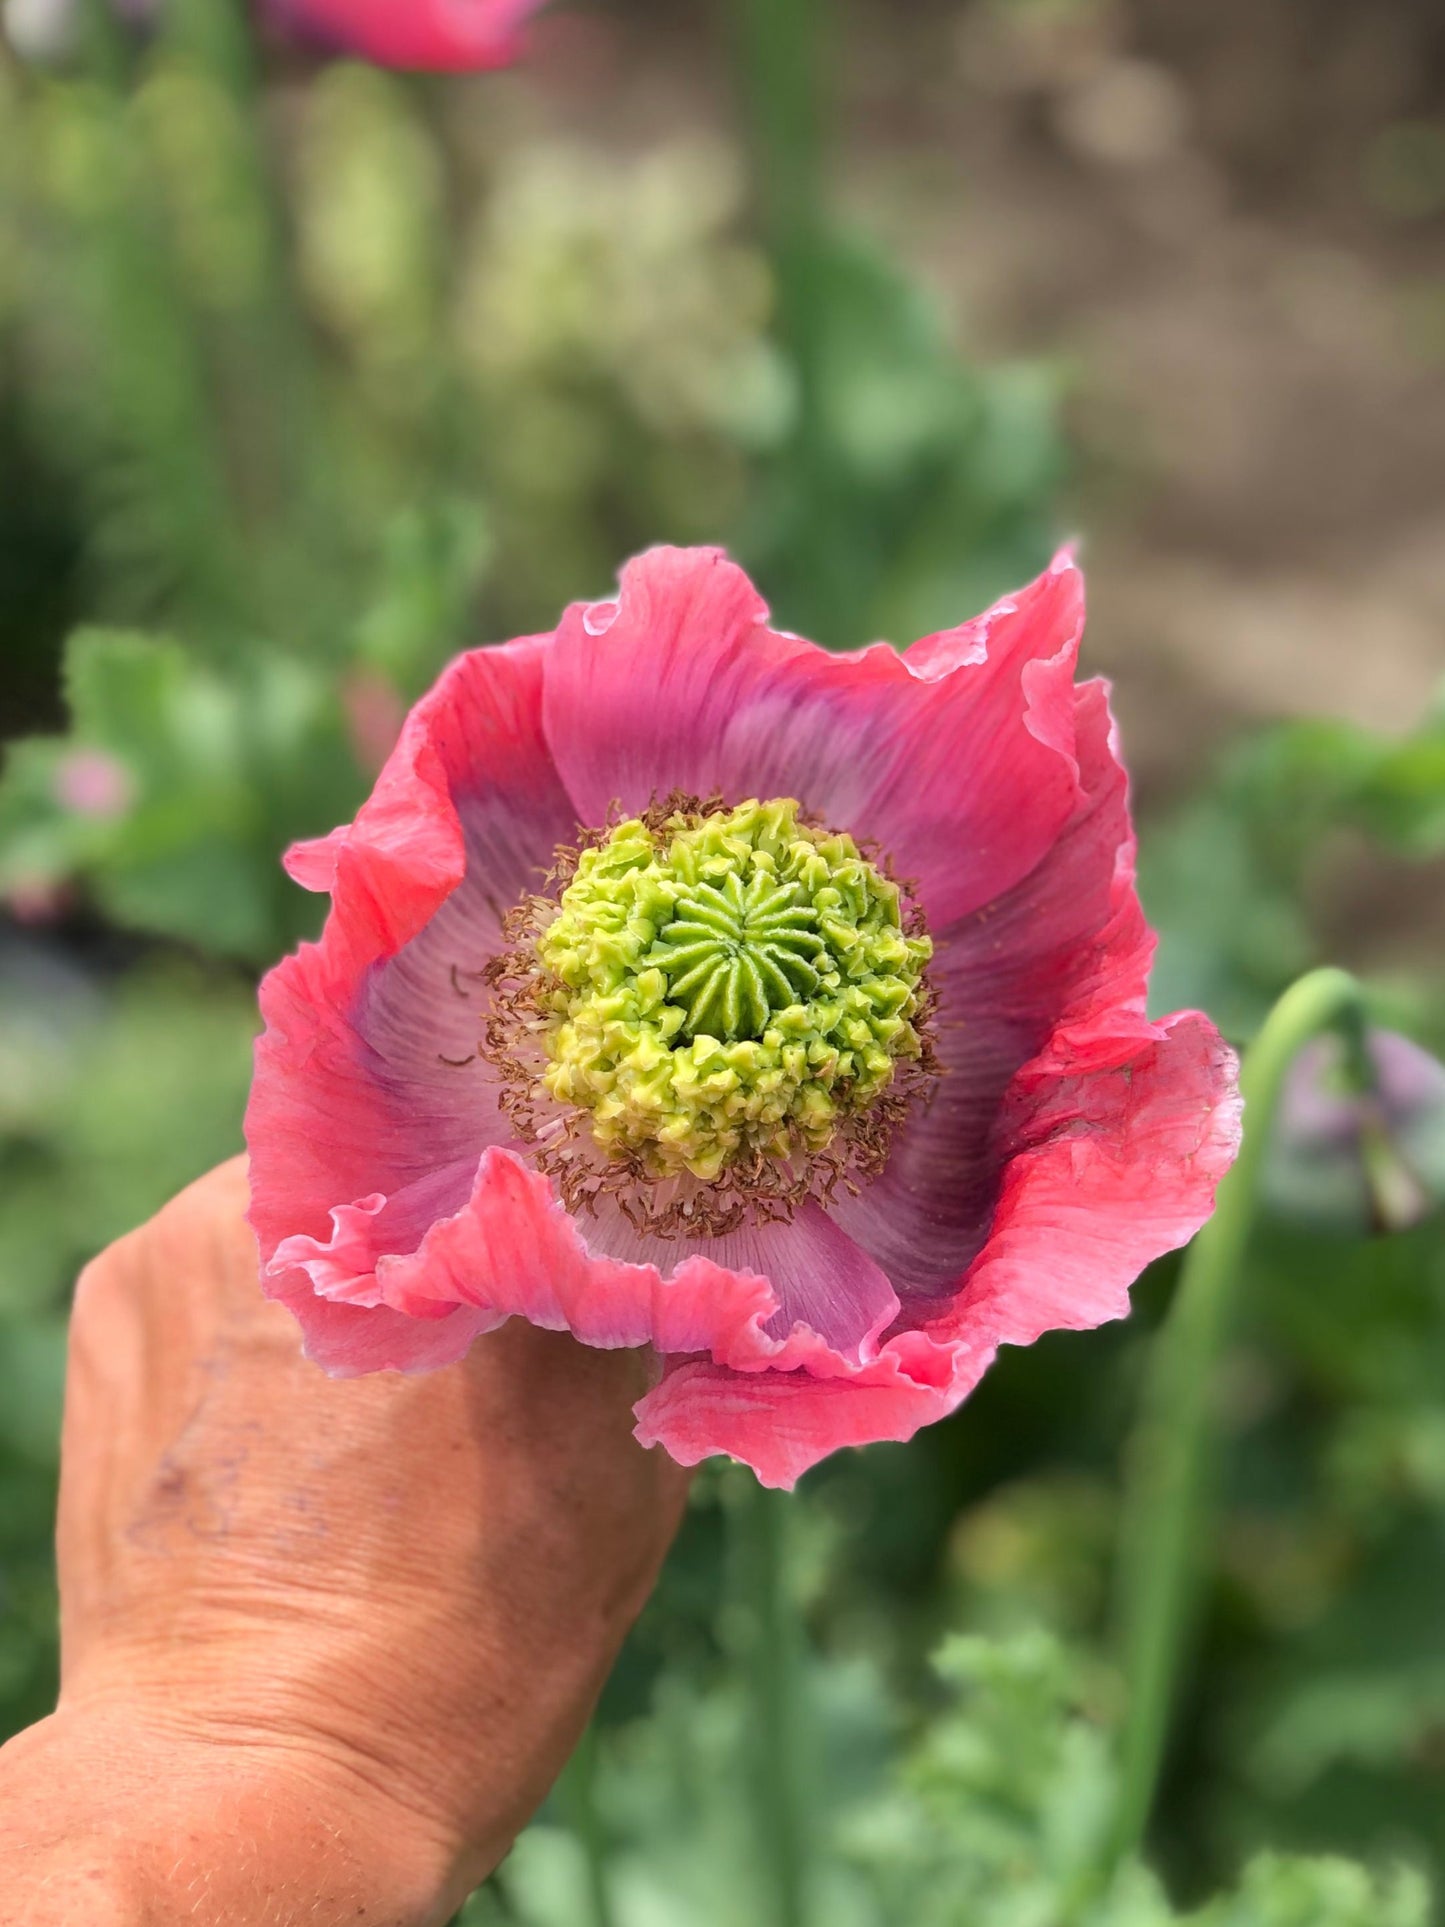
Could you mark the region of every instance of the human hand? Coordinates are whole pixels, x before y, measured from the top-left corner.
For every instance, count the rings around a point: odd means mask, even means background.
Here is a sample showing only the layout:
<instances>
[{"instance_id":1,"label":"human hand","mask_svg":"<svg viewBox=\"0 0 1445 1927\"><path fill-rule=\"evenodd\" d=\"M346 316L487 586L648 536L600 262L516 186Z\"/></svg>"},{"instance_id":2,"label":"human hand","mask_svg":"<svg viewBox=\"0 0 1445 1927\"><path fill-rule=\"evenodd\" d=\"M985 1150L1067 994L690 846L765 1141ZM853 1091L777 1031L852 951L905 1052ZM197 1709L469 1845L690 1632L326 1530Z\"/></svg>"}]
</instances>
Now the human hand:
<instances>
[{"instance_id":1,"label":"human hand","mask_svg":"<svg viewBox=\"0 0 1445 1927\"><path fill-rule=\"evenodd\" d=\"M64 1781L80 1798L81 1816L28 1801L55 1842L91 1842L66 1891L125 1896L120 1921L437 1921L500 1860L575 1745L620 1642L647 1595L682 1511L688 1474L631 1438L631 1404L645 1387L638 1354L596 1352L516 1322L480 1340L463 1363L420 1379L390 1374L336 1382L302 1359L292 1320L258 1291L243 1159L207 1176L88 1267L77 1293L70 1340L58 1546L62 1605L62 1691L59 1711L0 1755L0 1872L25 1877L14 1790ZM55 1870L42 1839L27 1864Z\"/></svg>"}]
</instances>

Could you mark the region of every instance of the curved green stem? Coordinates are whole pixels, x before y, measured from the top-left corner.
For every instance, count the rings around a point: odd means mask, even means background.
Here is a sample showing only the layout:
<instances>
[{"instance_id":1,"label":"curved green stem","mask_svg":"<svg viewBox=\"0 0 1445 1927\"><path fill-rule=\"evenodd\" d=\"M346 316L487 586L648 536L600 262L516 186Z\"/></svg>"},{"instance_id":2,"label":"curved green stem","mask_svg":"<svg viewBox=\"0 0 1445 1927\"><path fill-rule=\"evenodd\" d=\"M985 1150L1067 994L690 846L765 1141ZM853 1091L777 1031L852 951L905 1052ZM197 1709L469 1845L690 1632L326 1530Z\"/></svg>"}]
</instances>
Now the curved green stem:
<instances>
[{"instance_id":1,"label":"curved green stem","mask_svg":"<svg viewBox=\"0 0 1445 1927\"><path fill-rule=\"evenodd\" d=\"M1247 1127L1238 1160L1219 1188L1215 1214L1188 1248L1169 1315L1152 1349L1138 1428L1129 1450L1120 1553L1123 1659L1128 1698L1113 1849L1117 1857L1137 1848L1145 1833L1161 1765L1179 1669L1190 1639L1196 1558L1209 1483L1209 1435L1216 1369L1237 1299L1246 1250L1258 1207L1262 1172L1285 1074L1301 1046L1328 1029L1340 1031L1357 1066L1363 1059L1364 1008L1359 984L1345 971L1325 967L1300 978L1277 1002L1245 1057L1241 1077Z\"/></svg>"},{"instance_id":2,"label":"curved green stem","mask_svg":"<svg viewBox=\"0 0 1445 1927\"><path fill-rule=\"evenodd\" d=\"M585 1857L589 1914L587 1927L614 1927L615 1917L609 1892L605 1829L595 1800L598 1756L596 1721L587 1727L565 1771L560 1788L564 1810Z\"/></svg>"},{"instance_id":3,"label":"curved green stem","mask_svg":"<svg viewBox=\"0 0 1445 1927\"><path fill-rule=\"evenodd\" d=\"M758 1857L767 1885L765 1927L804 1927L806 1916L806 1829L799 1758L802 1634L787 1571L785 1535L790 1495L764 1488L741 1468L730 1491L730 1639L745 1678L746 1708L742 1768L753 1817Z\"/></svg>"},{"instance_id":4,"label":"curved green stem","mask_svg":"<svg viewBox=\"0 0 1445 1927\"><path fill-rule=\"evenodd\" d=\"M827 363L834 320L830 262L833 250L827 178L831 14L825 0L739 0L738 29L745 114L750 128L754 192L775 283L778 334L791 362L796 385L797 418L780 466L799 511L788 537L806 600L793 617L838 647L859 615L848 594L846 562L851 541L842 496L845 489L827 420Z\"/></svg>"}]
</instances>

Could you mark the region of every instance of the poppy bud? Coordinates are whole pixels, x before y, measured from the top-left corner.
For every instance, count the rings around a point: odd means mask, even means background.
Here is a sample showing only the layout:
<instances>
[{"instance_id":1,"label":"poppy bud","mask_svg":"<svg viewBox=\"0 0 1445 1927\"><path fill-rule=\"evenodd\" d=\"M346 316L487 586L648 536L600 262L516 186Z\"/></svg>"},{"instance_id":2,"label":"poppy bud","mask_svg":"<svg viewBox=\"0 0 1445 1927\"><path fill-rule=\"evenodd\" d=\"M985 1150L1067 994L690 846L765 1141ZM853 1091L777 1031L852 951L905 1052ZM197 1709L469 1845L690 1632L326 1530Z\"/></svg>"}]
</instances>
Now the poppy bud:
<instances>
[{"instance_id":1,"label":"poppy bud","mask_svg":"<svg viewBox=\"0 0 1445 1927\"><path fill-rule=\"evenodd\" d=\"M1423 1220L1445 1197L1445 1067L1424 1049L1395 1032L1371 1028L1365 1040L1362 1062L1356 1066L1338 1036L1319 1037L1299 1053L1286 1079L1267 1179L1269 1200L1281 1214L1336 1228L1381 1232L1403 1230Z\"/></svg>"}]
</instances>

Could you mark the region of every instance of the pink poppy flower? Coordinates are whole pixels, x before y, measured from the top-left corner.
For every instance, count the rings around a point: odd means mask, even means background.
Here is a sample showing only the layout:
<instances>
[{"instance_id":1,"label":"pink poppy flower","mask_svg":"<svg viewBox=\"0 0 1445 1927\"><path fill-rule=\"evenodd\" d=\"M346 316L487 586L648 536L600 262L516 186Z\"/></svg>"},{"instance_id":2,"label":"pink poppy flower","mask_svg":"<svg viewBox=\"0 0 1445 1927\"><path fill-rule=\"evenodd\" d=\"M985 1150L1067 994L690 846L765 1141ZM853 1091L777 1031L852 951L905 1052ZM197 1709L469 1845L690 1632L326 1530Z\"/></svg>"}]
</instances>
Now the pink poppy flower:
<instances>
[{"instance_id":1,"label":"pink poppy flower","mask_svg":"<svg viewBox=\"0 0 1445 1927\"><path fill-rule=\"evenodd\" d=\"M397 69L424 71L484 71L511 65L523 52L522 28L545 0L260 0L260 9L285 31L329 49ZM78 24L78 0L0 0L0 12L7 34L23 58L44 61L60 57L73 50ZM134 25L149 27L157 17L159 0L113 0L116 13Z\"/></svg>"},{"instance_id":2,"label":"pink poppy flower","mask_svg":"<svg viewBox=\"0 0 1445 1927\"><path fill-rule=\"evenodd\" d=\"M522 53L522 29L544 0L264 0L272 16L288 30L313 39L326 46L392 68L421 71L483 71L512 64Z\"/></svg>"},{"instance_id":3,"label":"pink poppy flower","mask_svg":"<svg viewBox=\"0 0 1445 1927\"><path fill-rule=\"evenodd\" d=\"M414 710L356 823L289 852L292 877L333 897L324 935L268 975L247 1128L265 1288L294 1311L311 1357L334 1373L441 1366L511 1315L603 1347L652 1347L659 1378L637 1407L637 1435L686 1463L727 1452L781 1486L840 1446L903 1438L957 1408L1001 1346L1125 1315L1132 1279L1204 1221L1239 1140L1234 1058L1198 1012L1150 1021L1144 1002L1153 943L1134 890L1134 841L1105 685L1073 683L1084 613L1082 578L1069 556L979 618L911 645L836 656L772 627L749 579L720 552L657 549L627 565L614 599L569 608L555 633L462 655Z\"/></svg>"},{"instance_id":4,"label":"pink poppy flower","mask_svg":"<svg viewBox=\"0 0 1445 1927\"><path fill-rule=\"evenodd\" d=\"M116 819L126 814L136 797L134 780L127 766L106 751L83 748L69 751L61 758L54 771L53 786L56 799L64 809L75 815L102 820Z\"/></svg>"}]
</instances>

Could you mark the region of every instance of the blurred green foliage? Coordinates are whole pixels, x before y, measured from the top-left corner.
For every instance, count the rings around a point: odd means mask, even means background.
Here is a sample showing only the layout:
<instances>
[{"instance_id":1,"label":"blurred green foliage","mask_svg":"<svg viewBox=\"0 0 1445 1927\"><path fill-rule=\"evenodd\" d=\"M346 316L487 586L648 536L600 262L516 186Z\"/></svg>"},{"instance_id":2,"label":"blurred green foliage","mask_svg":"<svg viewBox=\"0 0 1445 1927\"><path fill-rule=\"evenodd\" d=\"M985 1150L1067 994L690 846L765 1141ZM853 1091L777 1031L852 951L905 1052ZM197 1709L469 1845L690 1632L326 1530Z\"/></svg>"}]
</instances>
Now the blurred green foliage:
<instances>
[{"instance_id":1,"label":"blurred green foliage","mask_svg":"<svg viewBox=\"0 0 1445 1927\"><path fill-rule=\"evenodd\" d=\"M1394 740L1341 720L1306 720L1247 739L1227 753L1210 788L1150 839L1141 850L1141 874L1147 909L1161 928L1161 946L1153 984L1153 1004L1161 1011L1191 1004L1208 1009L1233 1036L1249 1036L1280 986L1318 958L1319 935L1310 918L1330 856L1347 836L1363 837L1378 851L1412 862L1445 855L1445 688L1436 702L1410 734Z\"/></svg>"},{"instance_id":2,"label":"blurred green foliage","mask_svg":"<svg viewBox=\"0 0 1445 1927\"><path fill-rule=\"evenodd\" d=\"M1405 1864L1373 1870L1339 1857L1256 1853L1245 1866L1236 1887L1197 1908L1177 1912L1154 1873L1132 1861L1110 1876L1098 1873L1114 1789L1110 1731L1100 1714L1110 1692L1096 1665L1041 1629L1000 1637L954 1636L936 1654L939 1705L919 1731L881 1771L816 1770L813 1804L823 1850L815 1870L811 1917L848 1927L1197 1927L1429 1927L1429 1891L1422 1872ZM742 1710L723 1686L705 1698L677 1698L606 1757L609 1888L617 1919L645 1927L684 1919L698 1927L737 1927L767 1916L749 1874L746 1824L728 1797ZM545 1822L531 1829L500 1876L464 1910L461 1927L566 1927L589 1916L587 1869L574 1832ZM823 1724L813 1765L880 1755L887 1731L880 1684L857 1665L817 1680L811 1703Z\"/></svg>"},{"instance_id":3,"label":"blurred green foliage","mask_svg":"<svg viewBox=\"0 0 1445 1927\"><path fill-rule=\"evenodd\" d=\"M459 646L547 625L567 597L602 591L622 557L653 540L725 540L757 573L781 620L841 647L956 621L1046 559L1066 454L1049 367L976 367L956 352L952 319L870 238L844 232L718 139L687 138L629 155L491 125L488 88L420 87L348 63L264 76L226 0L182 0L154 40L105 35L69 70L0 69L0 714L10 745L0 788L0 1450L0 1733L42 1713L55 1689L50 1548L65 1300L86 1258L239 1143L258 969L314 928L315 906L282 878L279 851L352 813L410 701ZM1173 1272L1158 1266L1129 1325L1006 1355L956 1423L822 1467L787 1514L788 1594L811 1632L794 1733L808 1919L858 1927L1414 1927L1429 1916L1420 1871L1445 1867L1445 1269L1439 1218L1383 1241L1278 1219L1258 1239L1221 1402L1228 1463L1196 1687L1185 1708L1149 1866L1098 1879L1120 1701L1109 1649L1117 1468L1148 1334ZM607 1925L585 1841L605 1850L605 1903L618 1927L767 1920L751 1769L760 1715L736 1659L767 1632L726 1557L727 1474L706 1475L663 1585L611 1683L594 1746L466 1920ZM1202 1003L1241 1041L1289 979L1323 954L1331 854L1353 839L1414 862L1445 850L1445 709L1396 742L1338 723L1297 724L1235 746L1206 790L1143 839L1145 899L1161 931L1159 1007ZM1380 1011L1438 1048L1445 1039L1439 976L1422 969L1377 987ZM760 150L786 169L805 163L766 115L788 61L745 35Z\"/></svg>"}]
</instances>

